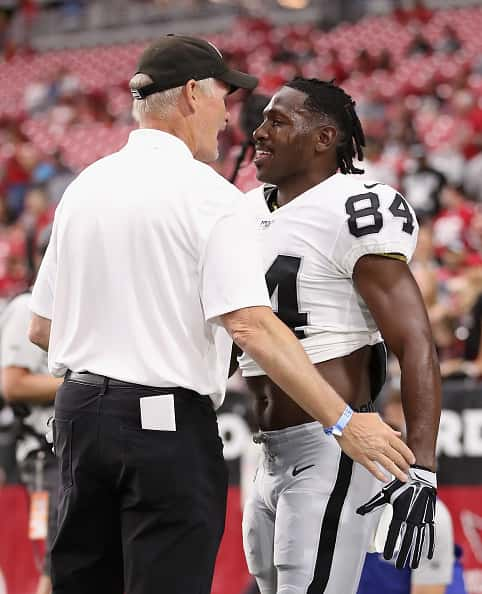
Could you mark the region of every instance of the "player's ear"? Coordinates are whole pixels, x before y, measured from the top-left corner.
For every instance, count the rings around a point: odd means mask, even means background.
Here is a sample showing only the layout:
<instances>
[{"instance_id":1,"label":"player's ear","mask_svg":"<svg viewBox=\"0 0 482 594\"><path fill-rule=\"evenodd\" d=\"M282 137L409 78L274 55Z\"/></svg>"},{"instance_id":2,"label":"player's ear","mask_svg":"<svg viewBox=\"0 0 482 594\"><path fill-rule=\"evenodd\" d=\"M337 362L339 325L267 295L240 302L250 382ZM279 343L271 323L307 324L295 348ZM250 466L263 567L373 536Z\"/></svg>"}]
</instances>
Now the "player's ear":
<instances>
[{"instance_id":1,"label":"player's ear","mask_svg":"<svg viewBox=\"0 0 482 594\"><path fill-rule=\"evenodd\" d=\"M318 128L315 149L318 152L324 152L330 149L336 142L338 133L336 127L331 125L323 125Z\"/></svg>"}]
</instances>

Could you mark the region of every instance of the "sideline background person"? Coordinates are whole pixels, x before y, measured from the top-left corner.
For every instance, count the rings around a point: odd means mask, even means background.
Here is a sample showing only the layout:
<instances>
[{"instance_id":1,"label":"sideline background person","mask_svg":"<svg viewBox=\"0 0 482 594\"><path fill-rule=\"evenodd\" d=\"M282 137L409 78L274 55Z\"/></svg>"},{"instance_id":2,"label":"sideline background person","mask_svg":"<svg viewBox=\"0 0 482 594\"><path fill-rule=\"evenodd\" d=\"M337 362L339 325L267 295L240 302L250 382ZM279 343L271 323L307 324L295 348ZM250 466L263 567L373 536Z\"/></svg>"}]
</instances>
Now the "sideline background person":
<instances>
[{"instance_id":1,"label":"sideline background person","mask_svg":"<svg viewBox=\"0 0 482 594\"><path fill-rule=\"evenodd\" d=\"M22 434L17 446L17 457L19 465L24 468L29 479L28 485L31 496L39 489L48 493L48 523L45 559L37 589L37 594L51 594L50 568L50 553L56 530L59 479L57 462L52 452L52 446L46 442L47 420L55 414L53 404L56 391L61 383L61 379L52 377L48 371L46 353L28 340L28 329L31 317L30 305L31 293L27 292L17 296L8 303L0 318L0 356L2 392L20 419ZM34 256L34 266L37 271L48 244L51 228L47 227L41 234ZM39 479L41 484L36 484Z\"/></svg>"}]
</instances>

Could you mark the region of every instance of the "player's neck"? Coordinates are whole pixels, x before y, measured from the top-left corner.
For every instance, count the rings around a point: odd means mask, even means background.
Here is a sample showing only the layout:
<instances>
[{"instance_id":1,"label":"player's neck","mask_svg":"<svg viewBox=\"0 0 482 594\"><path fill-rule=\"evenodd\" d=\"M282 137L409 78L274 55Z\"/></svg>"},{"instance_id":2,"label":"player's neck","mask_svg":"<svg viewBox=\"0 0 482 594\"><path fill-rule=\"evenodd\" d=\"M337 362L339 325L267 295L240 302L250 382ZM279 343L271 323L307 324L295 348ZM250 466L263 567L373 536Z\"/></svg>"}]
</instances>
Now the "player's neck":
<instances>
[{"instance_id":1,"label":"player's neck","mask_svg":"<svg viewBox=\"0 0 482 594\"><path fill-rule=\"evenodd\" d=\"M337 168L322 172L318 171L306 172L299 176L294 176L280 181L277 186L278 190L277 197L277 203L279 207L283 206L310 189L324 181L336 173Z\"/></svg>"}]
</instances>

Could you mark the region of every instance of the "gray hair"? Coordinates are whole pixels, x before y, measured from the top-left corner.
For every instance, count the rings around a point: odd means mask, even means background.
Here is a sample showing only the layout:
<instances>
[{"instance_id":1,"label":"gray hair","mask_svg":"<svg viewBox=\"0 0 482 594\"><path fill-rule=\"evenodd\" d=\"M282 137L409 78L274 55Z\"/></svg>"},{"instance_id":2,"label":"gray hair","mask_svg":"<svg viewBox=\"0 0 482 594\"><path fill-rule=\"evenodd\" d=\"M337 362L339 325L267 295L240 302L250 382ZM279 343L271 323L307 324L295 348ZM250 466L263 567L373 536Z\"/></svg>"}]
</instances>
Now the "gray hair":
<instances>
[{"instance_id":1,"label":"gray hair","mask_svg":"<svg viewBox=\"0 0 482 594\"><path fill-rule=\"evenodd\" d=\"M174 88L159 92L154 93L141 100L133 98L132 113L135 121L139 122L141 117L146 114L154 114L159 117L165 117L176 103L181 94L183 86L179 86ZM130 80L129 85L131 89L139 89L152 83L153 81L150 76L142 73L138 73ZM204 94L208 95L212 95L214 90L214 78L209 78L196 81Z\"/></svg>"}]
</instances>

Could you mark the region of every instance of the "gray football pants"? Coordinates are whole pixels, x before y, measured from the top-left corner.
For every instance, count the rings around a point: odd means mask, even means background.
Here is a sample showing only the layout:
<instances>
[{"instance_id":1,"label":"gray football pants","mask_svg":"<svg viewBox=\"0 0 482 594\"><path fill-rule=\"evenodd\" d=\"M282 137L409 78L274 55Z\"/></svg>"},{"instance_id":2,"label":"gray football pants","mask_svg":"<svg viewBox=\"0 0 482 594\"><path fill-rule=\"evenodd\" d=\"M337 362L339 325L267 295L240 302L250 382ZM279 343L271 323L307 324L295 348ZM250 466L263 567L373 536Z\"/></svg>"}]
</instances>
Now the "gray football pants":
<instances>
[{"instance_id":1,"label":"gray football pants","mask_svg":"<svg viewBox=\"0 0 482 594\"><path fill-rule=\"evenodd\" d=\"M252 490L245 505L243 523L243 541L249 571L256 578L261 594L352 594L356 592L366 552L378 515L360 516L355 513L356 508L367 501L380 489L381 485L366 469L343 454L335 439L324 434L322 426L317 421L281 430L261 433L254 437L263 444L263 456L258 468Z\"/></svg>"}]
</instances>

